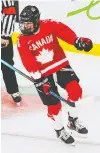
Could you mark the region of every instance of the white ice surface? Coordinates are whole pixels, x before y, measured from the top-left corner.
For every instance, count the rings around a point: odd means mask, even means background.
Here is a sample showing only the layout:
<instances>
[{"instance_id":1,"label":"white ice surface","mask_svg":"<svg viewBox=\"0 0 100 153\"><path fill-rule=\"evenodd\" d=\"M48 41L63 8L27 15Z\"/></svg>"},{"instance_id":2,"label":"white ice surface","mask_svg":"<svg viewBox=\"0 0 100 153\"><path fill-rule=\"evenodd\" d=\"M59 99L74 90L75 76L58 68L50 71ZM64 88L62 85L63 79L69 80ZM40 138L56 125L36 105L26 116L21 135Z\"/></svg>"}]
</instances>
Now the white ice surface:
<instances>
[{"instance_id":1,"label":"white ice surface","mask_svg":"<svg viewBox=\"0 0 100 153\"><path fill-rule=\"evenodd\" d=\"M31 112L23 114L19 116L15 116L8 118L2 119L2 128L1 126L2 134L2 153L100 153L100 102L100 98L96 99L98 98L88 97L90 98L85 99L80 103L77 105L79 112L80 119L83 121L84 125L86 125L89 131L88 138L85 138L87 139L77 137L76 139L76 143L75 147L70 146L63 143L57 139L54 131L52 126L53 126L51 121L49 120L48 119L46 115L46 110L34 113L36 112ZM67 118L63 112L64 119L64 123L66 126L67 122Z\"/></svg>"}]
</instances>

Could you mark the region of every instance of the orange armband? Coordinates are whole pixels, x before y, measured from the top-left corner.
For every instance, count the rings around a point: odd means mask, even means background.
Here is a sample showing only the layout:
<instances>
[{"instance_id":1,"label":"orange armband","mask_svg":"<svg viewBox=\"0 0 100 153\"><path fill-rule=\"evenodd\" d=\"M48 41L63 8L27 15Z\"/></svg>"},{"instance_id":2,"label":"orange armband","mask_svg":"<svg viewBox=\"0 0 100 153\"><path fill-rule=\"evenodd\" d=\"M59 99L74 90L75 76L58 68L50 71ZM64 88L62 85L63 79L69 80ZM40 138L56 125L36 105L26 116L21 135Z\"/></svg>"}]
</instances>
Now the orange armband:
<instances>
[{"instance_id":1,"label":"orange armband","mask_svg":"<svg viewBox=\"0 0 100 153\"><path fill-rule=\"evenodd\" d=\"M5 8L3 9L3 13L6 15L16 15L16 8L14 7L8 7L10 8Z\"/></svg>"}]
</instances>

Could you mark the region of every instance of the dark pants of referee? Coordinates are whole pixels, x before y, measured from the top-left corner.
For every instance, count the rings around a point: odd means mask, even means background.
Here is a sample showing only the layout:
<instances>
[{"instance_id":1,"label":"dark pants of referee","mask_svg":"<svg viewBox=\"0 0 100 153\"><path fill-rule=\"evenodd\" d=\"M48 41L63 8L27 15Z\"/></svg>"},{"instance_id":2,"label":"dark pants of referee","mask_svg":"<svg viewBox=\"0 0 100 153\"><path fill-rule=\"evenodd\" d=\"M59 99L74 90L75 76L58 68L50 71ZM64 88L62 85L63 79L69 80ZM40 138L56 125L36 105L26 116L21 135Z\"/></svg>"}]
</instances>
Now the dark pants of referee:
<instances>
[{"instance_id":1,"label":"dark pants of referee","mask_svg":"<svg viewBox=\"0 0 100 153\"><path fill-rule=\"evenodd\" d=\"M16 78L15 72L3 64L1 62L1 68L3 75L3 79L8 93L11 94L18 92L19 92L18 87L17 81ZM1 58L13 66L14 65L13 56L14 52L13 54L13 47L12 40L13 39L9 38L9 43L7 47L1 48Z\"/></svg>"}]
</instances>

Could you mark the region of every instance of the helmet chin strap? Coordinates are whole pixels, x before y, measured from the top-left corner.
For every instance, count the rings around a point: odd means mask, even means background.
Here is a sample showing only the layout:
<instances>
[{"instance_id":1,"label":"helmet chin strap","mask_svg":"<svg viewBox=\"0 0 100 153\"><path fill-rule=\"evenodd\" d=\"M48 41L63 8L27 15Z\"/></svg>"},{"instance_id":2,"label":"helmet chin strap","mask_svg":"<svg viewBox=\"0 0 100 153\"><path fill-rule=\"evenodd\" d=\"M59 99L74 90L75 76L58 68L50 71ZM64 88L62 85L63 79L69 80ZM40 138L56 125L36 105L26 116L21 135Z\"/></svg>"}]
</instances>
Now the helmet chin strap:
<instances>
[{"instance_id":1,"label":"helmet chin strap","mask_svg":"<svg viewBox=\"0 0 100 153\"><path fill-rule=\"evenodd\" d=\"M23 34L29 36L27 35L32 35L34 33L29 29L24 29L22 32Z\"/></svg>"},{"instance_id":2,"label":"helmet chin strap","mask_svg":"<svg viewBox=\"0 0 100 153\"><path fill-rule=\"evenodd\" d=\"M34 34L38 34L40 30L40 26L36 32L34 32Z\"/></svg>"},{"instance_id":3,"label":"helmet chin strap","mask_svg":"<svg viewBox=\"0 0 100 153\"><path fill-rule=\"evenodd\" d=\"M40 26L39 24L38 26L34 28L33 34L35 34L39 32Z\"/></svg>"}]
</instances>

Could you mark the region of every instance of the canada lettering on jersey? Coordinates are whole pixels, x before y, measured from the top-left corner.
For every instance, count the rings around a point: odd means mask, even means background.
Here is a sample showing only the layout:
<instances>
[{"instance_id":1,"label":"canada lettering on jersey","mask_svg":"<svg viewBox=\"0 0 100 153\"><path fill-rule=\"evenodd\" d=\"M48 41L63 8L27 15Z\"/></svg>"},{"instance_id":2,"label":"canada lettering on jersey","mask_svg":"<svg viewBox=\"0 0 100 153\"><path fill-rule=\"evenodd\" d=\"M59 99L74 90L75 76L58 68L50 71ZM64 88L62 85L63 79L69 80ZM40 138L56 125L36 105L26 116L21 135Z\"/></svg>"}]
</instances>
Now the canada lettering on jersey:
<instances>
[{"instance_id":1,"label":"canada lettering on jersey","mask_svg":"<svg viewBox=\"0 0 100 153\"><path fill-rule=\"evenodd\" d=\"M34 43L31 43L31 45L29 47L30 50L34 50L34 51L38 49L46 44L48 44L52 42L53 42L53 38L52 34L47 36L46 36L43 38L42 38Z\"/></svg>"}]
</instances>

